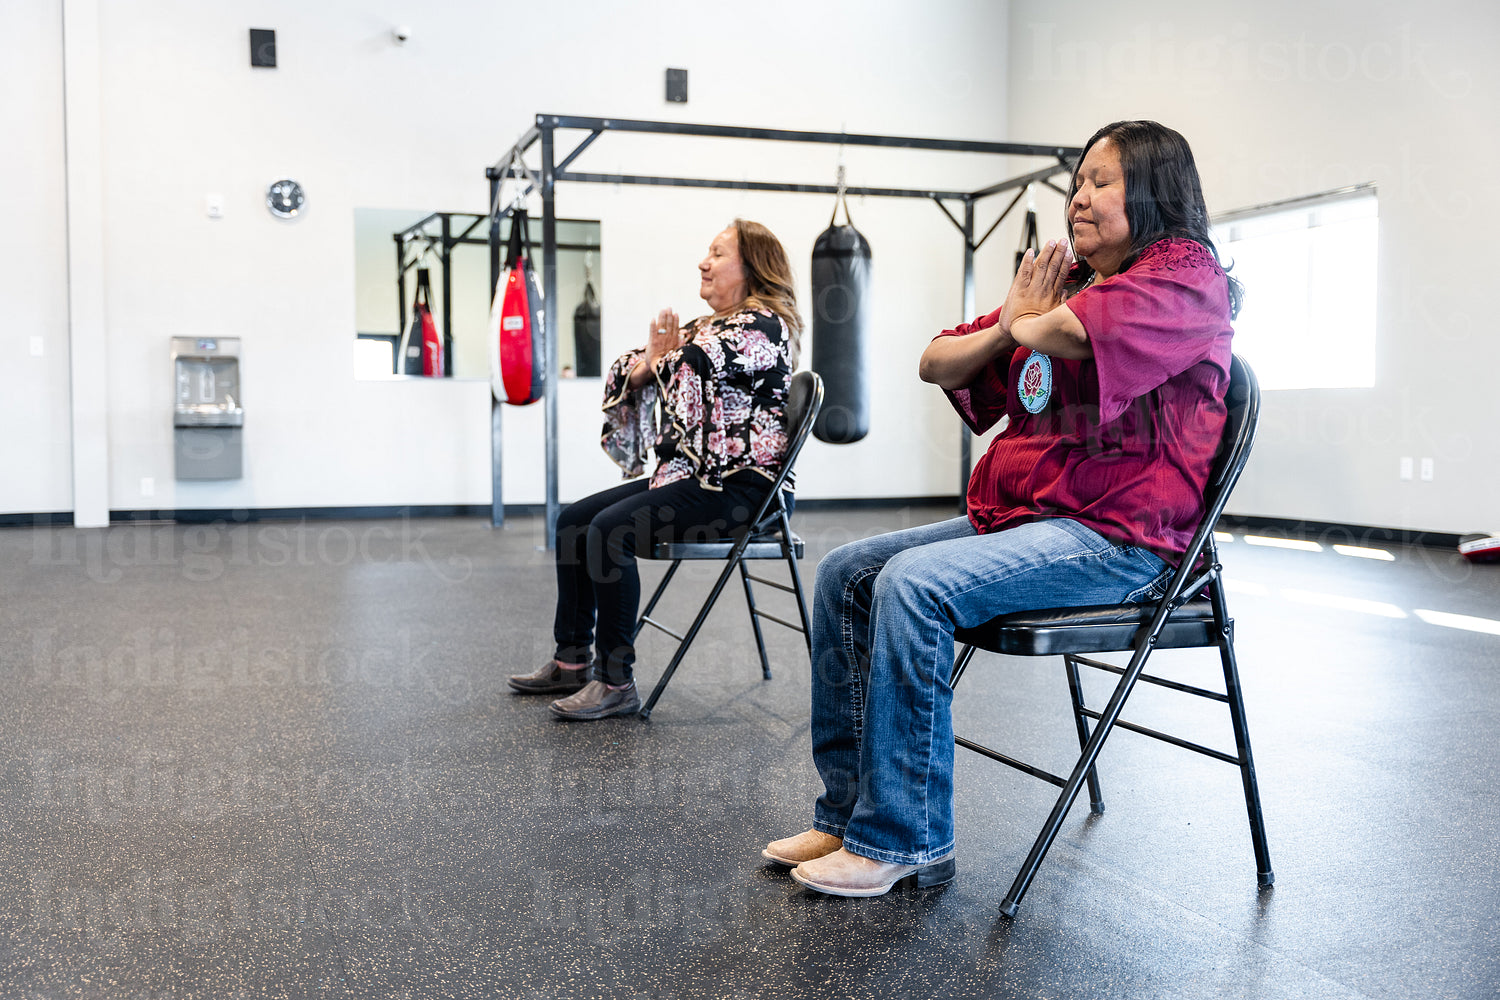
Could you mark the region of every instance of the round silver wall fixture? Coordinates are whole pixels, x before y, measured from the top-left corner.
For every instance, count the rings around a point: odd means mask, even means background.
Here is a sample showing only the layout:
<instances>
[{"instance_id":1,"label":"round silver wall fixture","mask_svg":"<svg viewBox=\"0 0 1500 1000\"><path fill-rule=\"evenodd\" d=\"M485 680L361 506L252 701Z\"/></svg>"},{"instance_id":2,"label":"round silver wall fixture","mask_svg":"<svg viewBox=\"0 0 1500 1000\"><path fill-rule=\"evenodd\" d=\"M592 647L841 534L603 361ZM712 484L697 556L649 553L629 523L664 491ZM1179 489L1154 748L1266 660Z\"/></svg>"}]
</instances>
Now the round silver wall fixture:
<instances>
[{"instance_id":1,"label":"round silver wall fixture","mask_svg":"<svg viewBox=\"0 0 1500 1000\"><path fill-rule=\"evenodd\" d=\"M301 185L292 179L279 179L268 186L266 194L266 203L270 212L279 218L290 219L298 216L306 205L306 195Z\"/></svg>"}]
</instances>

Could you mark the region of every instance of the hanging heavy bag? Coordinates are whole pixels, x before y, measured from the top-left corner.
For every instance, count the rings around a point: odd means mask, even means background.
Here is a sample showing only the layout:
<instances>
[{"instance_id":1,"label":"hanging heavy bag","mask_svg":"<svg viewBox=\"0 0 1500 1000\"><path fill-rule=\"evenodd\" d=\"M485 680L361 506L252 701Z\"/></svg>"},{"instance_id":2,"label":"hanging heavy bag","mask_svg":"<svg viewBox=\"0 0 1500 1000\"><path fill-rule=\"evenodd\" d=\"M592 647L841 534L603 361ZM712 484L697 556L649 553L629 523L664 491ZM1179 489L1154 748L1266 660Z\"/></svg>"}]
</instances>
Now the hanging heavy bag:
<instances>
[{"instance_id":1,"label":"hanging heavy bag","mask_svg":"<svg viewBox=\"0 0 1500 1000\"><path fill-rule=\"evenodd\" d=\"M841 167L840 188L829 227L817 237L812 254L811 283L813 309L811 368L823 378L826 398L813 426L813 435L825 442L839 444L858 442L868 434L870 418L870 348L869 344L871 251L867 240L852 226L843 192ZM846 225L835 225L839 204L844 205Z\"/></svg>"},{"instance_id":2,"label":"hanging heavy bag","mask_svg":"<svg viewBox=\"0 0 1500 1000\"><path fill-rule=\"evenodd\" d=\"M412 318L404 335L400 351L402 375L429 376L434 374L432 345L437 339L436 326L431 313L430 302L431 293L429 271L421 267L417 271L417 286L413 301ZM440 362L435 373L441 378L443 367Z\"/></svg>"},{"instance_id":3,"label":"hanging heavy bag","mask_svg":"<svg viewBox=\"0 0 1500 1000\"><path fill-rule=\"evenodd\" d=\"M446 376L446 359L442 339L438 333L436 323L429 309L422 307L421 314L423 327L422 332L423 376L441 378Z\"/></svg>"},{"instance_id":4,"label":"hanging heavy bag","mask_svg":"<svg viewBox=\"0 0 1500 1000\"><path fill-rule=\"evenodd\" d=\"M446 353L430 305L431 291L429 270L425 269L418 269L418 287L421 300L413 311L420 311L422 322L422 349L423 365L422 372L424 376L441 378L447 375Z\"/></svg>"},{"instance_id":5,"label":"hanging heavy bag","mask_svg":"<svg viewBox=\"0 0 1500 1000\"><path fill-rule=\"evenodd\" d=\"M421 376L422 372L422 333L423 327L420 309L414 308L409 324L402 338L399 354L400 360L398 374Z\"/></svg>"},{"instance_id":6,"label":"hanging heavy bag","mask_svg":"<svg viewBox=\"0 0 1500 1000\"><path fill-rule=\"evenodd\" d=\"M576 377L599 377L601 373L601 310L596 293L590 281L586 281L583 300L573 313L573 323L575 354L574 369Z\"/></svg>"},{"instance_id":7,"label":"hanging heavy bag","mask_svg":"<svg viewBox=\"0 0 1500 1000\"><path fill-rule=\"evenodd\" d=\"M518 208L511 215L512 226L506 258L508 267L496 291L490 319L491 375L492 390L497 400L514 405L527 405L543 397L546 365L545 320L542 291L529 255L526 211Z\"/></svg>"}]
</instances>

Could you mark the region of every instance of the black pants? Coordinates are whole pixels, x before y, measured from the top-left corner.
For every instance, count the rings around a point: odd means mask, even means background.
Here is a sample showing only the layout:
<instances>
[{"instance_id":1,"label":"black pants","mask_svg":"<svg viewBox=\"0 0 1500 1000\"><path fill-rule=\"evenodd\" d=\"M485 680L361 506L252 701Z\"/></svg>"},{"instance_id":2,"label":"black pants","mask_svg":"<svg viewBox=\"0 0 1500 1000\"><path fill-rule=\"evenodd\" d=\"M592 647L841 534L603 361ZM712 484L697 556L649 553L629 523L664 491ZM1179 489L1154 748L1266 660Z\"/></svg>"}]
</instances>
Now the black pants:
<instances>
[{"instance_id":1,"label":"black pants","mask_svg":"<svg viewBox=\"0 0 1500 1000\"><path fill-rule=\"evenodd\" d=\"M695 479L682 480L651 490L647 478L639 479L580 500L560 512L555 543L558 596L554 628L557 660L567 663L588 663L595 648L593 678L615 685L632 680L635 655L633 637L640 601L640 583L635 557L640 548L657 542L704 541L723 537L747 526L767 494L771 481L757 472L742 471L726 478L721 492L704 489Z\"/></svg>"}]
</instances>

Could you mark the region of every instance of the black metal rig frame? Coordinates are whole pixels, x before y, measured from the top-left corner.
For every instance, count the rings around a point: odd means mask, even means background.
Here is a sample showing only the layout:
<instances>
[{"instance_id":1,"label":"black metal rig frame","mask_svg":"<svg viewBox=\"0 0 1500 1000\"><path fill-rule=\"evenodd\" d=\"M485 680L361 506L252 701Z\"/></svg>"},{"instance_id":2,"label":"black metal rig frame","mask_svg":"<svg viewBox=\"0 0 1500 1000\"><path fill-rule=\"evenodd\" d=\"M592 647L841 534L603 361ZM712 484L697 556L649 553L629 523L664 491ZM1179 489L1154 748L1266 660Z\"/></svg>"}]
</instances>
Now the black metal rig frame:
<instances>
[{"instance_id":1,"label":"black metal rig frame","mask_svg":"<svg viewBox=\"0 0 1500 1000\"><path fill-rule=\"evenodd\" d=\"M551 548L558 514L556 235L555 193L558 182L604 183L810 193L832 195L841 190L835 185L595 173L569 170L574 161L606 131L910 149L1050 158L1053 162L1041 168L971 191L907 188L845 187L846 195L931 199L961 234L964 239L962 313L966 318L974 314L974 254L1020 201L1029 185L1040 183L1067 195L1051 178L1070 171L1082 148L1071 146L808 131L538 114L533 125L485 172L489 183L491 289L497 288L501 275L500 224L531 191L539 191L542 202L542 276L547 344L545 385L546 545ZM503 526L501 404L492 401L492 526ZM980 200L1009 191L1017 193L979 239L975 239L975 206ZM560 162L557 157L557 131L576 130L589 132ZM960 495L966 491L970 462L970 438L966 429L962 437ZM510 204L501 205L502 184L507 180L524 181L526 185ZM541 163L536 171L525 164L524 155L539 142ZM944 204L951 201L962 205L962 221Z\"/></svg>"},{"instance_id":2,"label":"black metal rig frame","mask_svg":"<svg viewBox=\"0 0 1500 1000\"><path fill-rule=\"evenodd\" d=\"M395 246L399 321L397 329L398 343L407 330L407 271L419 266L429 251L435 251L441 268L443 344L452 343L451 291L451 255L454 247L464 243L485 245L487 240L469 236L487 216L473 213L433 212L408 228L392 235ZM473 220L456 236L453 232L455 217ZM440 232L436 235L427 232L426 228L434 219L440 222ZM451 374L451 358L446 358L445 370Z\"/></svg>"},{"instance_id":3,"label":"black metal rig frame","mask_svg":"<svg viewBox=\"0 0 1500 1000\"><path fill-rule=\"evenodd\" d=\"M435 253L441 269L442 307L442 330L445 343L452 343L452 294L451 263L453 247L460 245L488 246L491 240L470 235L490 216L484 214L460 212L434 212L392 236L395 246L399 321L397 328L398 340L405 335L407 326L407 272L420 266L429 252ZM558 244L557 249L599 250L597 246ZM455 235L455 220L469 220L467 225ZM436 220L439 224L439 233L428 232L427 227ZM446 369L451 375L452 359L448 357Z\"/></svg>"}]
</instances>

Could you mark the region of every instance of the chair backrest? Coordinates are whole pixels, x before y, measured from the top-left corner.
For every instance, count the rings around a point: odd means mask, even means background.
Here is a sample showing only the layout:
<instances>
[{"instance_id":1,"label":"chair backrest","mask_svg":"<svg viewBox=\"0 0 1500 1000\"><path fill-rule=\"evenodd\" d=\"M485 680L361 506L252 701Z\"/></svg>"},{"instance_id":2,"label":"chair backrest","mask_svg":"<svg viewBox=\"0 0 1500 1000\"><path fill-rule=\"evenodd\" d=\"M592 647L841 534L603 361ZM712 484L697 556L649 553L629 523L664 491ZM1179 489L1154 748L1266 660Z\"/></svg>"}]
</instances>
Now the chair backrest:
<instances>
[{"instance_id":1,"label":"chair backrest","mask_svg":"<svg viewBox=\"0 0 1500 1000\"><path fill-rule=\"evenodd\" d=\"M818 373L808 370L794 375L789 388L786 412L789 438L786 465L790 468L809 435L824 400L824 382Z\"/></svg>"},{"instance_id":2,"label":"chair backrest","mask_svg":"<svg viewBox=\"0 0 1500 1000\"><path fill-rule=\"evenodd\" d=\"M1227 417L1220 450L1215 460L1205 491L1205 521L1211 526L1216 524L1246 464L1257 433L1261 394L1258 380L1250 366L1237 355L1232 355L1230 372L1230 382L1225 398Z\"/></svg>"},{"instance_id":3,"label":"chair backrest","mask_svg":"<svg viewBox=\"0 0 1500 1000\"><path fill-rule=\"evenodd\" d=\"M811 433L813 425L824 399L824 384L821 376L810 370L795 373L788 390L788 401L786 409L788 444L785 460L772 488L752 523L758 528L764 525L768 514L778 517L782 502L781 491L794 466L795 461Z\"/></svg>"},{"instance_id":4,"label":"chair backrest","mask_svg":"<svg viewBox=\"0 0 1500 1000\"><path fill-rule=\"evenodd\" d=\"M1212 533L1247 462L1257 433L1260 404L1260 386L1252 368L1237 354L1231 357L1230 382L1225 398L1227 416L1220 447L1205 488L1203 517L1169 586L1165 601L1173 603L1197 593L1207 578L1201 573L1194 579L1196 564L1206 548L1212 564L1217 561L1216 547L1212 539Z\"/></svg>"}]
</instances>

